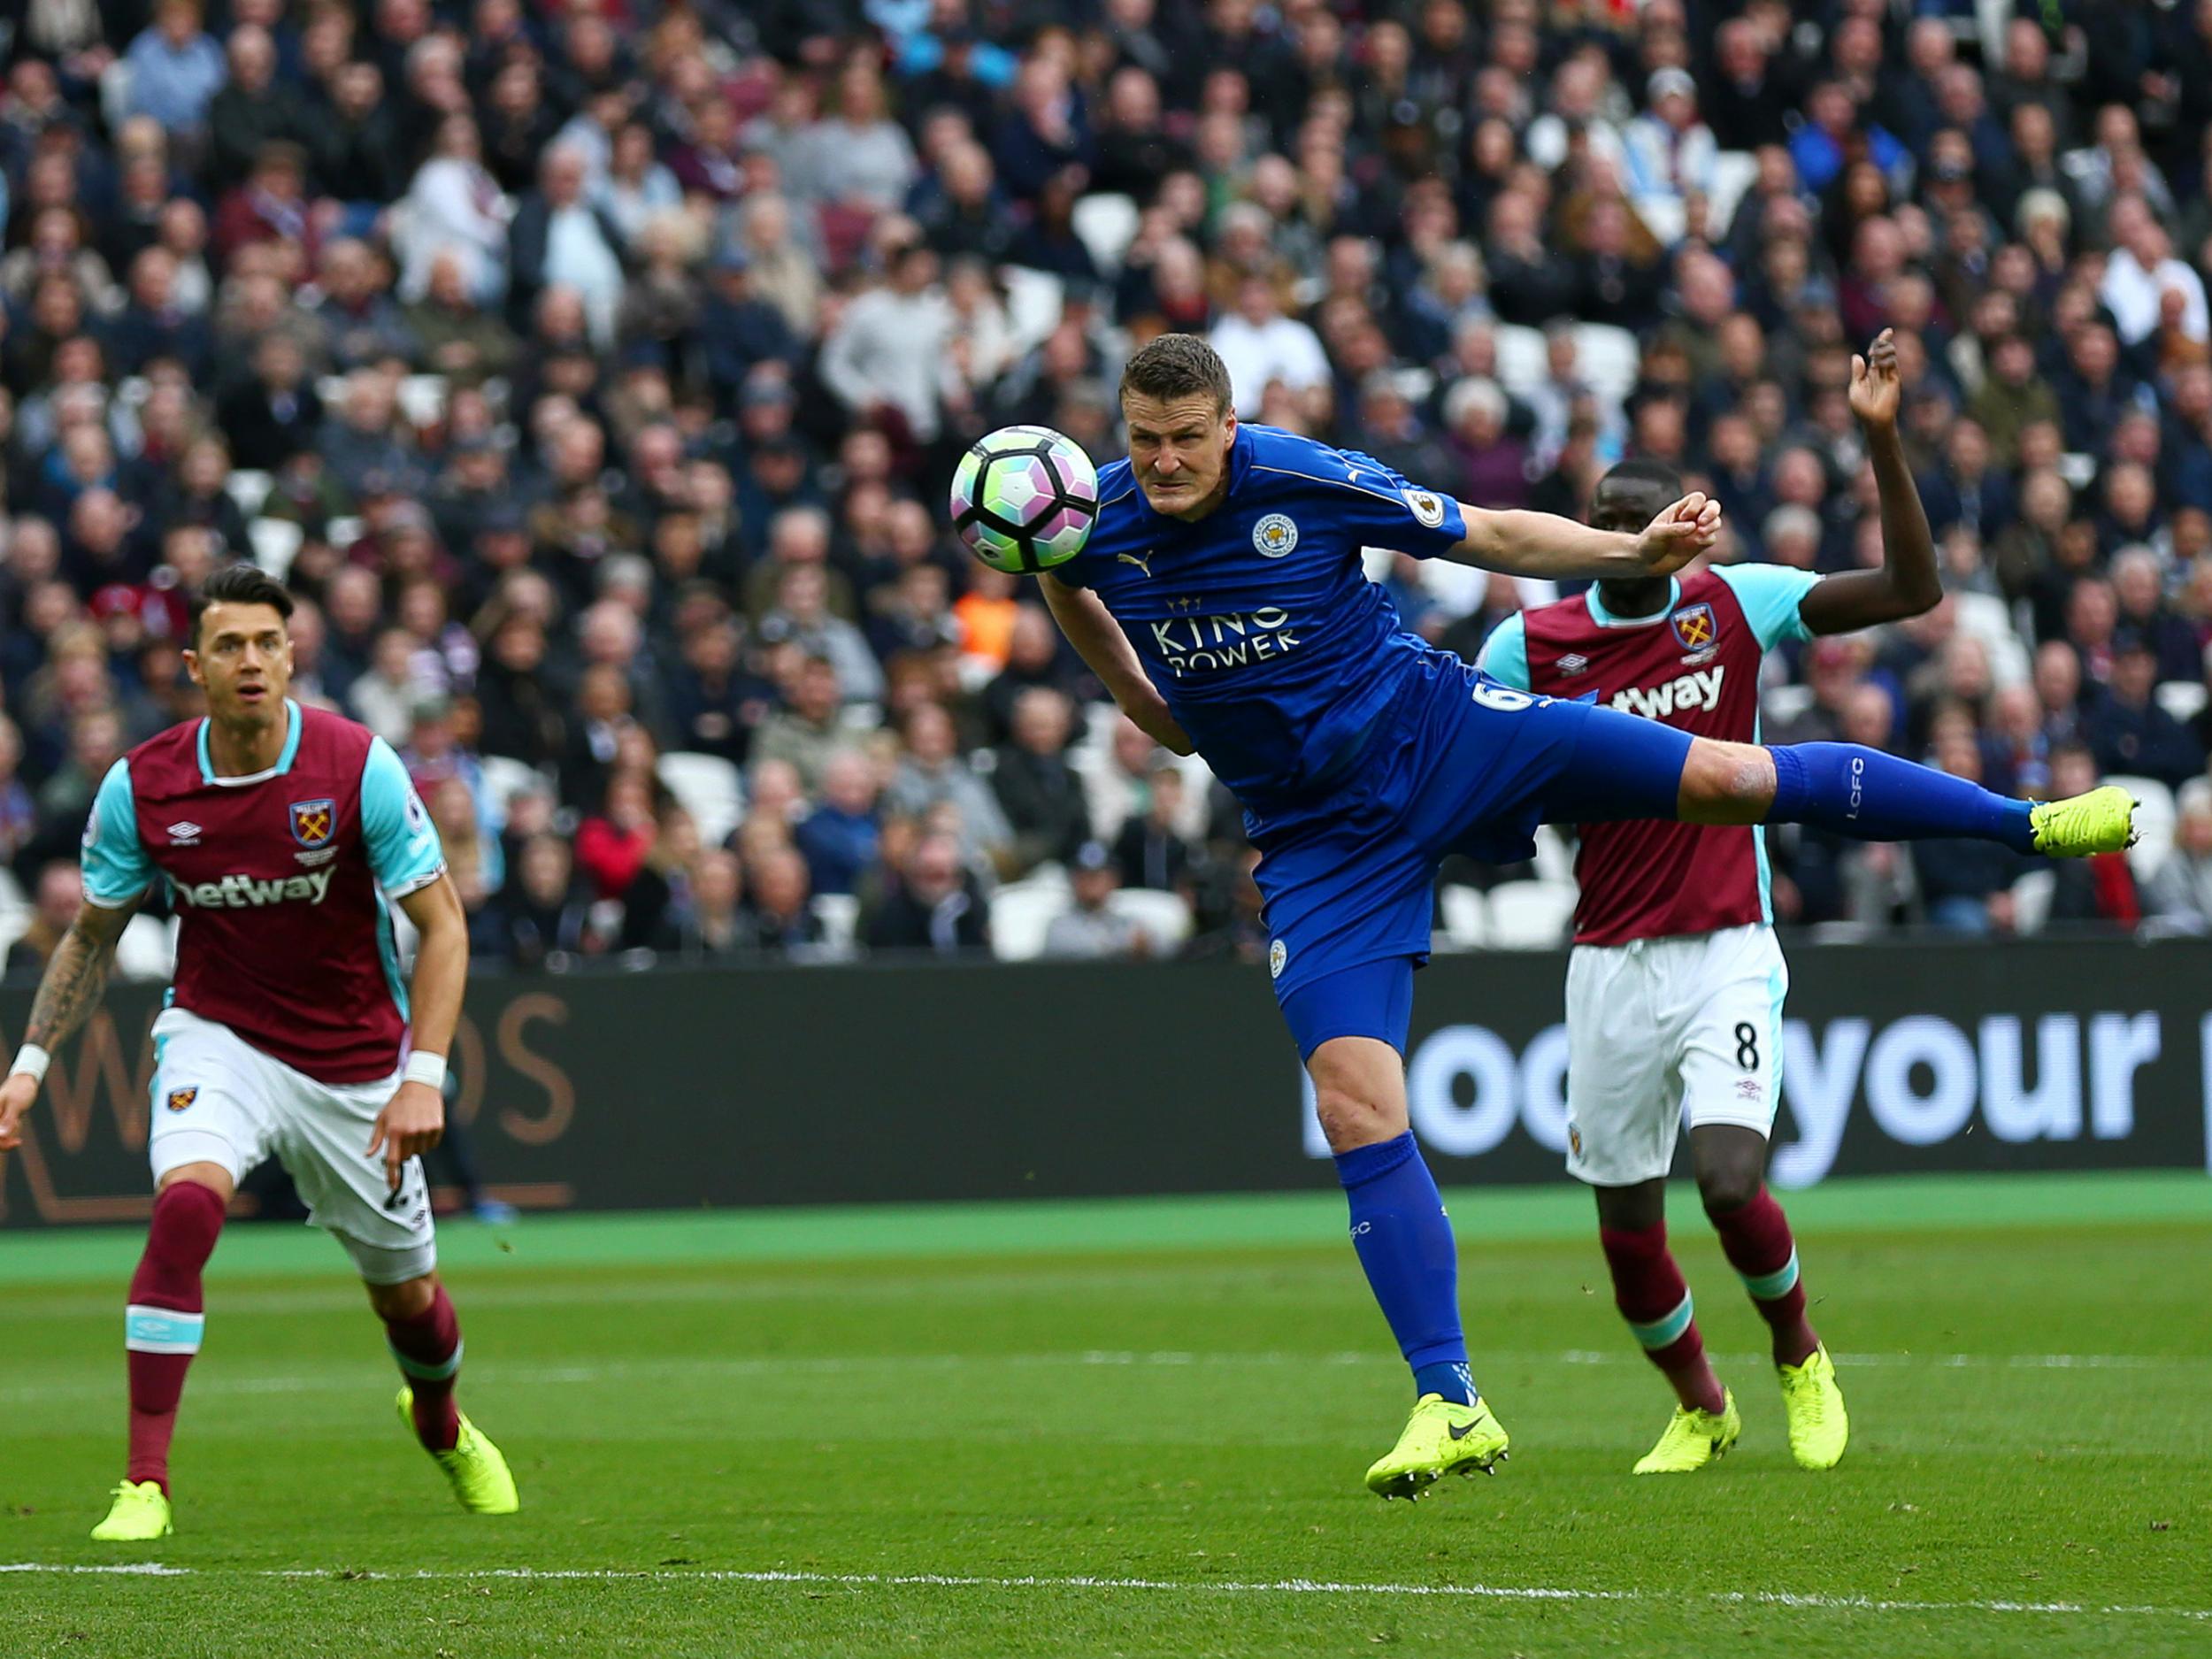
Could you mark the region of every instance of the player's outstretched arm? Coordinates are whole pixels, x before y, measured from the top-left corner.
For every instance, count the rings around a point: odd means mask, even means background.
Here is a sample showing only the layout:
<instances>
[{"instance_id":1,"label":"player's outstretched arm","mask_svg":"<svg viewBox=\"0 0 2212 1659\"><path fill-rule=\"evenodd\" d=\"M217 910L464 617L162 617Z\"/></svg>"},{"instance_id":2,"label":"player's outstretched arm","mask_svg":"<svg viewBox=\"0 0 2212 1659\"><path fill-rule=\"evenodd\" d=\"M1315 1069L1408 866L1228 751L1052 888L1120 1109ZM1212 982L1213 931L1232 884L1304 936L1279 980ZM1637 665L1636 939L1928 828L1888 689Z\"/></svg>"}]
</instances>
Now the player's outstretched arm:
<instances>
[{"instance_id":1,"label":"player's outstretched arm","mask_svg":"<svg viewBox=\"0 0 2212 1659\"><path fill-rule=\"evenodd\" d=\"M45 1071L50 1051L75 1033L102 997L116 945L136 908L135 902L113 910L86 902L50 956L37 991L22 1046L9 1076L0 1086L0 1151L19 1144L19 1122L32 1104Z\"/></svg>"},{"instance_id":2,"label":"player's outstretched arm","mask_svg":"<svg viewBox=\"0 0 2212 1659\"><path fill-rule=\"evenodd\" d=\"M376 1120L368 1153L383 1155L390 1191L398 1192L406 1162L436 1146L443 1134L445 1056L449 1053L462 1004L470 956L466 916L452 879L442 872L433 881L403 895L397 902L419 933L409 997L412 1051L400 1086Z\"/></svg>"},{"instance_id":3,"label":"player's outstretched arm","mask_svg":"<svg viewBox=\"0 0 2212 1659\"><path fill-rule=\"evenodd\" d=\"M1164 698L1148 678L1122 628L1094 592L1068 585L1047 572L1038 578L1047 603L1064 634L1133 722L1159 743L1179 755L1193 754L1194 747L1171 715Z\"/></svg>"},{"instance_id":4,"label":"player's outstretched arm","mask_svg":"<svg viewBox=\"0 0 2212 1659\"><path fill-rule=\"evenodd\" d=\"M1469 534L1444 557L1484 569L1548 580L1633 580L1670 575L1716 545L1721 526L1720 504L1697 491L1665 509L1639 536L1600 530L1556 515L1520 510L1488 511L1462 504Z\"/></svg>"},{"instance_id":5,"label":"player's outstretched arm","mask_svg":"<svg viewBox=\"0 0 2212 1659\"><path fill-rule=\"evenodd\" d=\"M1863 428L1878 488L1885 561L1879 569L1851 572L1832 576L1809 590L1800 605L1800 617L1809 632L1817 635L1844 633L1922 614L1939 603L1942 591L1932 532L1899 431L1901 381L1892 332L1884 329L1863 357L1853 359L1848 400Z\"/></svg>"}]
</instances>

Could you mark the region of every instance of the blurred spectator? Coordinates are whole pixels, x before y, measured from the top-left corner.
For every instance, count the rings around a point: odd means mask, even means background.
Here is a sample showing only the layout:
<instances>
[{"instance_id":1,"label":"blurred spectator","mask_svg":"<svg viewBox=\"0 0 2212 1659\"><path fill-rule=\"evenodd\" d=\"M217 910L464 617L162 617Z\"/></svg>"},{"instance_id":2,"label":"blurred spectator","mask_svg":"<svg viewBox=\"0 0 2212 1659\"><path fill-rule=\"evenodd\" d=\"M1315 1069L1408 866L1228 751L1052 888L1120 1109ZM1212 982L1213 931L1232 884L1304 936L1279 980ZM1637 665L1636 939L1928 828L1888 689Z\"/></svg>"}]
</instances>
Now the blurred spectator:
<instances>
[{"instance_id":1,"label":"blurred spectator","mask_svg":"<svg viewBox=\"0 0 2212 1659\"><path fill-rule=\"evenodd\" d=\"M794 767L805 791L810 795L818 789L832 756L855 749L854 735L844 727L841 716L841 699L837 669L826 657L807 656L800 659L788 681L787 707L766 716L758 727L751 749L753 764L778 759Z\"/></svg>"},{"instance_id":2,"label":"blurred spectator","mask_svg":"<svg viewBox=\"0 0 2212 1659\"><path fill-rule=\"evenodd\" d=\"M957 832L964 861L998 860L1011 854L1012 832L993 794L957 753L956 731L951 718L941 705L924 702L909 713L904 725L904 745L884 795L886 810L919 819L941 804L950 805L957 813Z\"/></svg>"},{"instance_id":3,"label":"blurred spectator","mask_svg":"<svg viewBox=\"0 0 2212 1659\"><path fill-rule=\"evenodd\" d=\"M878 790L873 764L856 749L832 752L823 765L819 787L819 804L793 827L793 841L805 862L812 892L847 895L856 892L863 874L876 860L881 835L876 810Z\"/></svg>"},{"instance_id":4,"label":"blurred spectator","mask_svg":"<svg viewBox=\"0 0 2212 1659\"><path fill-rule=\"evenodd\" d=\"M1112 844L1114 857L1124 886L1179 891L1196 860L1193 848L1179 829L1187 787L1182 771L1174 762L1164 759L1154 764L1148 777L1148 800L1144 812L1130 814Z\"/></svg>"},{"instance_id":5,"label":"blurred spectator","mask_svg":"<svg viewBox=\"0 0 2212 1659\"><path fill-rule=\"evenodd\" d=\"M1071 730L1068 700L1056 689L1041 686L1023 691L1014 705L1010 741L996 752L991 784L1012 834L1010 860L1015 872L1024 872L1048 859L1065 862L1091 840L1089 811L1081 782L1064 757Z\"/></svg>"},{"instance_id":6,"label":"blurred spectator","mask_svg":"<svg viewBox=\"0 0 2212 1659\"><path fill-rule=\"evenodd\" d=\"M6 951L4 978L17 984L37 984L54 950L74 921L82 901L82 885L79 866L73 862L58 860L45 865L39 872L35 888L33 913L27 927Z\"/></svg>"},{"instance_id":7,"label":"blurred spectator","mask_svg":"<svg viewBox=\"0 0 2212 1659\"><path fill-rule=\"evenodd\" d=\"M1132 959L1152 955L1152 942L1134 919L1112 909L1110 902L1121 885L1113 858L1105 848L1094 841L1083 843L1071 861L1070 878L1071 895L1069 908L1052 918L1046 932L1042 953L1046 957L1090 960Z\"/></svg>"},{"instance_id":8,"label":"blurred spectator","mask_svg":"<svg viewBox=\"0 0 2212 1659\"><path fill-rule=\"evenodd\" d=\"M897 872L895 881L865 923L863 934L869 949L879 951L926 951L940 956L984 952L989 944L987 909L972 872L964 865L957 841L949 835L929 834L917 841Z\"/></svg>"},{"instance_id":9,"label":"blurred spectator","mask_svg":"<svg viewBox=\"0 0 2212 1659\"><path fill-rule=\"evenodd\" d=\"M2144 895L2146 913L2155 920L2159 931L2203 936L2212 933L2212 783L2199 780L2181 793L2172 848L2153 875Z\"/></svg>"},{"instance_id":10,"label":"blurred spectator","mask_svg":"<svg viewBox=\"0 0 2212 1659\"><path fill-rule=\"evenodd\" d=\"M524 842L517 860L517 876L472 923L472 948L490 960L505 962L525 971L539 971L585 950L589 941L589 905L572 886L572 855L567 843L556 834L542 832Z\"/></svg>"},{"instance_id":11,"label":"blurred spectator","mask_svg":"<svg viewBox=\"0 0 2212 1659\"><path fill-rule=\"evenodd\" d=\"M2174 787L2202 770L2206 755L2193 734L2160 705L2154 697L2158 658L2149 641L2139 634L2122 634L2112 657L2110 677L2101 697L2093 703L2084 724L2084 733L2102 771L2152 777Z\"/></svg>"}]
</instances>

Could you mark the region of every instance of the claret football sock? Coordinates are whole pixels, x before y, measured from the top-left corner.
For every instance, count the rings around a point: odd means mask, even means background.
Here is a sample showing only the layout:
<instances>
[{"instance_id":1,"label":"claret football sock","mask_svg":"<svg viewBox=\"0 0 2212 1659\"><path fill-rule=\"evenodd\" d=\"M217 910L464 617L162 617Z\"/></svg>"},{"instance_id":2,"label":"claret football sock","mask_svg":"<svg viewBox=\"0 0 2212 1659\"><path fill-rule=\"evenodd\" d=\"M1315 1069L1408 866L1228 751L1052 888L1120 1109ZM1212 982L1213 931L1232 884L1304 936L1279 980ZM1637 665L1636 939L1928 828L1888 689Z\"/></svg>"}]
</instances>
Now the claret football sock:
<instances>
[{"instance_id":1,"label":"claret football sock","mask_svg":"<svg viewBox=\"0 0 2212 1659\"><path fill-rule=\"evenodd\" d=\"M1617 1306L1649 1358L1674 1386L1682 1406L1718 1414L1725 1409L1725 1395L1709 1363L1695 1320L1692 1296L1668 1246L1664 1222L1647 1228L1601 1228L1601 1240L1614 1285Z\"/></svg>"},{"instance_id":2,"label":"claret football sock","mask_svg":"<svg viewBox=\"0 0 2212 1659\"><path fill-rule=\"evenodd\" d=\"M1414 1375L1417 1396L1433 1393L1454 1403L1471 1404L1477 1397L1458 1310L1455 1240L1438 1190L1409 1132L1394 1139L1339 1154L1334 1161L1348 1201L1352 1239L1371 1288Z\"/></svg>"},{"instance_id":3,"label":"claret football sock","mask_svg":"<svg viewBox=\"0 0 2212 1659\"><path fill-rule=\"evenodd\" d=\"M454 1395L464 1350L457 1314L442 1285L437 1286L432 1304L420 1314L408 1318L387 1318L388 1340L394 1356L412 1392L412 1420L421 1444L431 1452L451 1450L458 1440L460 1423Z\"/></svg>"},{"instance_id":4,"label":"claret football sock","mask_svg":"<svg viewBox=\"0 0 2212 1659\"><path fill-rule=\"evenodd\" d=\"M129 1402L128 1479L133 1483L151 1480L168 1491L168 1457L187 1371L201 1344L204 1329L203 1271L219 1238L225 1217L225 1200L211 1188L192 1180L177 1180L157 1194L144 1252L130 1282L125 1324Z\"/></svg>"},{"instance_id":5,"label":"claret football sock","mask_svg":"<svg viewBox=\"0 0 2212 1659\"><path fill-rule=\"evenodd\" d=\"M1806 1318L1807 1298L1800 1278L1798 1259L1791 1230L1782 1208L1763 1186L1749 1202L1730 1211L1707 1210L1728 1259L1742 1279L1755 1307L1770 1327L1776 1363L1799 1366L1812 1354L1820 1340Z\"/></svg>"},{"instance_id":6,"label":"claret football sock","mask_svg":"<svg viewBox=\"0 0 2212 1659\"><path fill-rule=\"evenodd\" d=\"M1770 747L1777 774L1776 793L1766 822L1809 824L1857 839L1878 841L1966 836L1996 841L2025 854L2035 851L2031 803L2000 795L1972 782L1859 745L1823 742Z\"/></svg>"}]
</instances>

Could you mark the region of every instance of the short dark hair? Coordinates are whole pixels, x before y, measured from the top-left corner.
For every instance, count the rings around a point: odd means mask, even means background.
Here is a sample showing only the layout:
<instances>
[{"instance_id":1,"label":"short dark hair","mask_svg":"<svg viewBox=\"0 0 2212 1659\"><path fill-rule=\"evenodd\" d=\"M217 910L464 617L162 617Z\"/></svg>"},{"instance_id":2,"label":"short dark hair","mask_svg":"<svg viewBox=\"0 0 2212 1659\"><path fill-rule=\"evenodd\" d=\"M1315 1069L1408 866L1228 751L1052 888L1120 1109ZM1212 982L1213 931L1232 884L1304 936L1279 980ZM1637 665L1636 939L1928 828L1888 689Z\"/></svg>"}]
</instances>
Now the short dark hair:
<instances>
[{"instance_id":1,"label":"short dark hair","mask_svg":"<svg viewBox=\"0 0 2212 1659\"><path fill-rule=\"evenodd\" d=\"M1164 402L1202 393L1210 396L1217 411L1227 409L1233 401L1232 385L1225 364L1205 339L1188 334L1167 333L1154 339L1130 358L1123 372L1118 392L1121 398L1132 393Z\"/></svg>"},{"instance_id":2,"label":"short dark hair","mask_svg":"<svg viewBox=\"0 0 2212 1659\"><path fill-rule=\"evenodd\" d=\"M1652 486L1663 494L1669 502L1679 499L1684 494L1683 481L1678 472L1664 462L1651 457L1635 457L1618 462L1599 480L1598 488L1610 483Z\"/></svg>"},{"instance_id":3,"label":"short dark hair","mask_svg":"<svg viewBox=\"0 0 2212 1659\"><path fill-rule=\"evenodd\" d=\"M293 597L283 585L255 565L241 562L226 567L210 575L190 600L188 639L197 649L202 619L209 606L215 603L268 604L288 621L296 610Z\"/></svg>"}]
</instances>

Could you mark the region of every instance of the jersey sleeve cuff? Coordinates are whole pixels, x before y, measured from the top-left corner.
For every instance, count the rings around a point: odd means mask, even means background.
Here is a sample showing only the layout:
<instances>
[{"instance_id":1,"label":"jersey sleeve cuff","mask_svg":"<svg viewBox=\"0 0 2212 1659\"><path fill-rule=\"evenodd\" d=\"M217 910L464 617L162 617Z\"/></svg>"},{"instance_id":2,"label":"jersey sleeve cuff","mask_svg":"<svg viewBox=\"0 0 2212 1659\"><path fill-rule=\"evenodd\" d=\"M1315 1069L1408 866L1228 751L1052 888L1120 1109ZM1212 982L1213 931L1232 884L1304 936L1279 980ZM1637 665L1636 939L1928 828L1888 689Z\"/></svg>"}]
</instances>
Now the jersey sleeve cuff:
<instances>
[{"instance_id":1,"label":"jersey sleeve cuff","mask_svg":"<svg viewBox=\"0 0 2212 1659\"><path fill-rule=\"evenodd\" d=\"M447 873L447 864L442 860L434 869L417 874L396 883L384 884L383 889L388 898L394 900L403 899L434 884Z\"/></svg>"}]
</instances>

